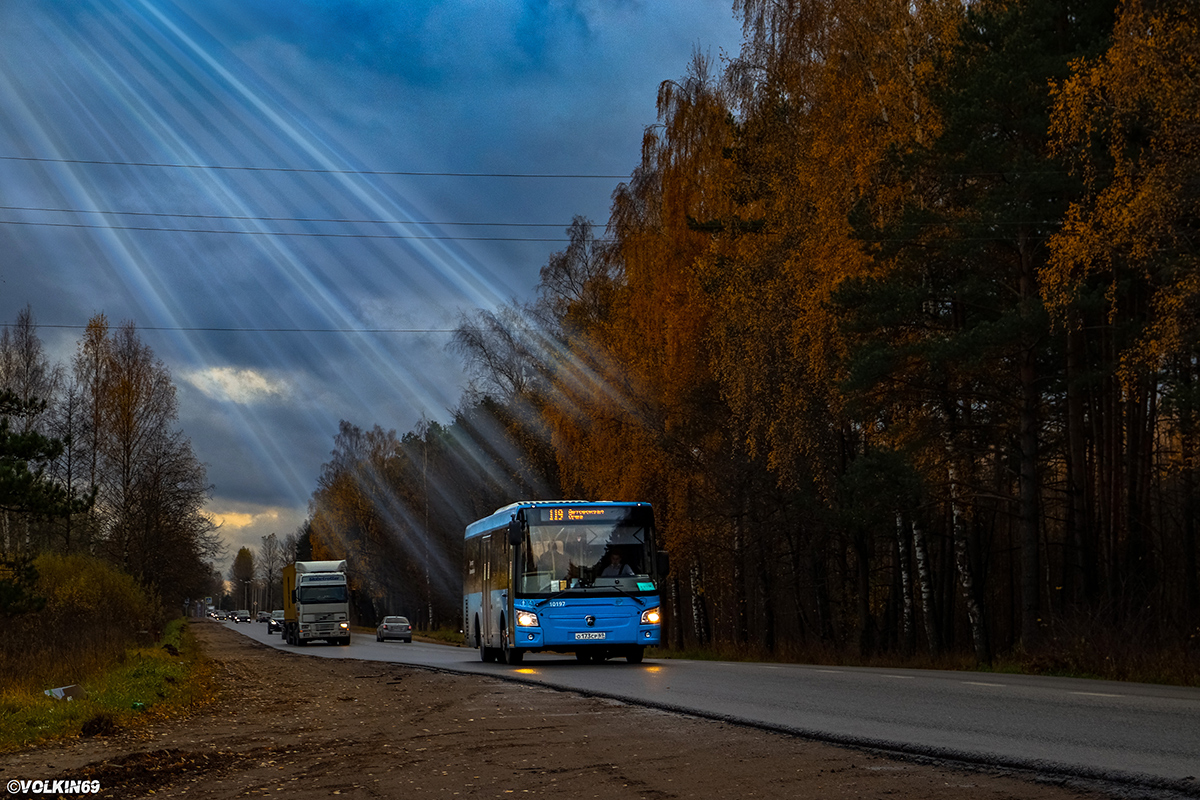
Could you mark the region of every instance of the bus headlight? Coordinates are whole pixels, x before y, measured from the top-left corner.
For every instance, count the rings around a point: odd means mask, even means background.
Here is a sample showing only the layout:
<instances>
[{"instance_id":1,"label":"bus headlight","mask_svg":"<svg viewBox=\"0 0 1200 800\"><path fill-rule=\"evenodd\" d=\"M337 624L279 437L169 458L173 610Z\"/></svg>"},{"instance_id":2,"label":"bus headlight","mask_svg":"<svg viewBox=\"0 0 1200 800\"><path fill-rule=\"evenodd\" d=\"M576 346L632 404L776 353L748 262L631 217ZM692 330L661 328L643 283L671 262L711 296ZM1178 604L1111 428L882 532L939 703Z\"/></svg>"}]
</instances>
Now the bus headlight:
<instances>
[{"instance_id":1,"label":"bus headlight","mask_svg":"<svg viewBox=\"0 0 1200 800\"><path fill-rule=\"evenodd\" d=\"M516 616L517 625L521 627L535 627L539 626L539 621L536 613L528 611L519 611Z\"/></svg>"},{"instance_id":2,"label":"bus headlight","mask_svg":"<svg viewBox=\"0 0 1200 800\"><path fill-rule=\"evenodd\" d=\"M656 625L661 624L662 619L659 607L644 610L641 615L641 624L646 625Z\"/></svg>"}]
</instances>

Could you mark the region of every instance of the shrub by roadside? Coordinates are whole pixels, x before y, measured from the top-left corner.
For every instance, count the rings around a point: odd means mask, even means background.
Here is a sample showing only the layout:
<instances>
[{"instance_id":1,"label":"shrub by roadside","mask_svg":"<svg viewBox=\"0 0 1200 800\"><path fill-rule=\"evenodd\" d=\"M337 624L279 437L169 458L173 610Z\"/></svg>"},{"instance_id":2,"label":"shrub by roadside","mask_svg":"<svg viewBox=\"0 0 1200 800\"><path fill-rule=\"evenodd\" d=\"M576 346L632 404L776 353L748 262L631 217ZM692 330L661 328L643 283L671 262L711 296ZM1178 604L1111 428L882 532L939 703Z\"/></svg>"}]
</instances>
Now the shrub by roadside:
<instances>
[{"instance_id":1,"label":"shrub by roadside","mask_svg":"<svg viewBox=\"0 0 1200 800\"><path fill-rule=\"evenodd\" d=\"M31 562L37 578L25 593L31 595L27 610L14 614L0 614L7 635L0 639L0 692L29 691L81 682L85 677L110 668L134 643L149 644L158 634L138 643L139 631L152 631L161 626L161 612L132 577L97 559L86 556L45 553Z\"/></svg>"},{"instance_id":2,"label":"shrub by roadside","mask_svg":"<svg viewBox=\"0 0 1200 800\"><path fill-rule=\"evenodd\" d=\"M47 697L41 689L10 689L0 694L0 752L22 748L43 740L106 734L144 721L179 715L211 702L217 693L213 665L203 654L186 621L180 617L167 625L161 640L153 645L129 647L120 657L117 664L80 681L87 694L86 698L67 701Z\"/></svg>"}]
</instances>

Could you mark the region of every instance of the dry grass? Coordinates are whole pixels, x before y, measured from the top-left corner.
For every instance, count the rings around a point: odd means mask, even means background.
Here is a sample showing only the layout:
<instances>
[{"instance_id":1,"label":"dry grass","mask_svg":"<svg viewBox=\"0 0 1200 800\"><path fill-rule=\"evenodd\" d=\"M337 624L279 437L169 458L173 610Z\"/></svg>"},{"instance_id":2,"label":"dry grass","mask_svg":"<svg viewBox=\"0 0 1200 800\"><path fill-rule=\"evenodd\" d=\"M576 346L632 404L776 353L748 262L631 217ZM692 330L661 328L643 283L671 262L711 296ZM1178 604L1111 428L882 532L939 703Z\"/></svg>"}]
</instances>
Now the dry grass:
<instances>
[{"instance_id":1,"label":"dry grass","mask_svg":"<svg viewBox=\"0 0 1200 800\"><path fill-rule=\"evenodd\" d=\"M7 636L0 638L0 660L6 667L0 671L0 692L39 690L81 682L84 678L109 668L120 660L130 645L151 643L158 637L152 632L159 624L160 615L133 579L98 560L78 555L44 554L33 562L39 577L34 591L46 602L40 611L22 614L4 621Z\"/></svg>"},{"instance_id":2,"label":"dry grass","mask_svg":"<svg viewBox=\"0 0 1200 800\"><path fill-rule=\"evenodd\" d=\"M35 689L9 689L0 694L0 751L22 748L42 740L105 734L150 719L175 716L211 702L216 694L215 666L203 655L183 618L169 624L161 642L153 646L129 648L115 666L90 675L80 682L87 693L86 699L56 700Z\"/></svg>"}]
</instances>

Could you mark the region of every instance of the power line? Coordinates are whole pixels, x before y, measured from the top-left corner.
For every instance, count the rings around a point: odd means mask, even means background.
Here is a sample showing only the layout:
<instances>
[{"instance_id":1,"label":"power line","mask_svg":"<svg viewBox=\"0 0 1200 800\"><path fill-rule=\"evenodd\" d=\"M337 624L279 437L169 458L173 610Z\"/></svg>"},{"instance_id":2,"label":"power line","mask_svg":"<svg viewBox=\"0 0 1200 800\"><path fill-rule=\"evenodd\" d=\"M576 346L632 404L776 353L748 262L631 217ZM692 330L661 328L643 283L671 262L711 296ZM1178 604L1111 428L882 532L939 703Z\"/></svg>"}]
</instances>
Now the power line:
<instances>
[{"instance_id":1,"label":"power line","mask_svg":"<svg viewBox=\"0 0 1200 800\"><path fill-rule=\"evenodd\" d=\"M559 244L572 242L571 238L553 237L463 236L347 233L188 228L151 226L111 225L97 225L82 223L43 222L8 220L0 220L0 225L12 225L92 230L117 230L143 232L288 237L380 240L495 242L551 243ZM930 241L961 242L1002 240L1007 238L1000 234L989 236L960 236L944 235L927 239L890 237L862 238L861 241L875 243L896 243ZM1032 223L1005 223L998 224L988 223L959 223L990 227L1025 225ZM597 237L591 240L595 245L614 244L617 240ZM1048 235L1028 237L1037 240L1046 240ZM776 232L764 235L781 235Z\"/></svg>"},{"instance_id":2,"label":"power line","mask_svg":"<svg viewBox=\"0 0 1200 800\"><path fill-rule=\"evenodd\" d=\"M344 169L203 164L128 161L93 159L75 159L43 157L0 155L0 160L21 162L173 169L314 174L385 176L486 178L557 179L606 179L629 180L630 174L480 172ZM1028 169L1003 171L949 172L944 171L934 173L945 177L988 177L997 178L1076 174L1074 169ZM1103 174L1112 174L1113 170L1098 170Z\"/></svg>"},{"instance_id":3,"label":"power line","mask_svg":"<svg viewBox=\"0 0 1200 800\"><path fill-rule=\"evenodd\" d=\"M245 333L413 333L453 333L458 329L436 328L267 328L207 327L175 326L143 326L139 325L135 328L140 331L183 332L222 332ZM48 324L36 323L35 328L78 330L88 329L86 325ZM17 323L0 322L0 327L7 328L17 327Z\"/></svg>"},{"instance_id":4,"label":"power line","mask_svg":"<svg viewBox=\"0 0 1200 800\"><path fill-rule=\"evenodd\" d=\"M430 177L550 179L628 179L629 175L617 175L574 173L514 173L462 172L378 170L361 170L231 165L216 165L146 162L111 161L107 160L48 158L40 157L0 156L0 160L40 163L134 167L198 170L348 175Z\"/></svg>"},{"instance_id":5,"label":"power line","mask_svg":"<svg viewBox=\"0 0 1200 800\"><path fill-rule=\"evenodd\" d=\"M525 228L553 228L566 229L569 224L559 223L504 222L440 222L413 220L359 218L278 217L272 216L205 214L145 211L134 211L1 205L0 210L76 214L92 214L118 216L137 216L142 217L240 221L273 222L368 224L406 225L421 224L436 226L508 227Z\"/></svg>"},{"instance_id":6,"label":"power line","mask_svg":"<svg viewBox=\"0 0 1200 800\"><path fill-rule=\"evenodd\" d=\"M0 220L0 225L15 225L100 230L116 230L205 234L226 234L260 236L360 239L447 241L500 241L557 243L570 242L568 238L556 237L452 236L426 235L310 232L265 231L251 230L160 227L156 226L97 225L82 223L42 222L9 220Z\"/></svg>"}]
</instances>

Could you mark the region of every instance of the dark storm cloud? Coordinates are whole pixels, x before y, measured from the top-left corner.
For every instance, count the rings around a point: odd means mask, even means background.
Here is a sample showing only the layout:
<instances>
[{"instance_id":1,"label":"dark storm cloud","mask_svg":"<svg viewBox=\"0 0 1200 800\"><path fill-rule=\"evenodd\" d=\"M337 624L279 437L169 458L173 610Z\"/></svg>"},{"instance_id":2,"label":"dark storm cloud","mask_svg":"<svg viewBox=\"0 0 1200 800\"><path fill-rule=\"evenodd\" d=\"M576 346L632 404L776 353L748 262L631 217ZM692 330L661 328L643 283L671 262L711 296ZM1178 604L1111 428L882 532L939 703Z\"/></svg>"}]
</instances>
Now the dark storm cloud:
<instances>
[{"instance_id":1,"label":"dark storm cloud","mask_svg":"<svg viewBox=\"0 0 1200 800\"><path fill-rule=\"evenodd\" d=\"M463 387L461 367L444 345L460 313L531 295L540 267L561 242L469 241L470 237L560 237L574 213L604 222L615 179L544 180L377 174L383 172L628 174L637 163L643 127L654 122L655 88L684 72L693 47L735 49L739 36L727 4L695 2L203 2L56 2L0 4L0 206L0 318L10 323L27 303L44 325L81 325L100 311L114 324L133 319L180 386L180 424L208 469L215 496L211 508L228 520L223 534L234 547L298 525L340 420L407 431L422 418L446 420ZM43 335L57 359L68 360L79 332L47 327ZM295 170L194 169L77 163L86 160ZM464 223L550 223L549 228L467 227ZM203 330L213 328L290 329L274 333ZM425 333L328 333L412 328Z\"/></svg>"}]
</instances>

